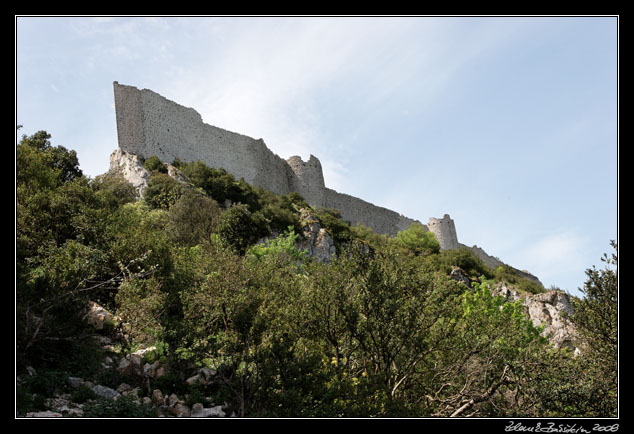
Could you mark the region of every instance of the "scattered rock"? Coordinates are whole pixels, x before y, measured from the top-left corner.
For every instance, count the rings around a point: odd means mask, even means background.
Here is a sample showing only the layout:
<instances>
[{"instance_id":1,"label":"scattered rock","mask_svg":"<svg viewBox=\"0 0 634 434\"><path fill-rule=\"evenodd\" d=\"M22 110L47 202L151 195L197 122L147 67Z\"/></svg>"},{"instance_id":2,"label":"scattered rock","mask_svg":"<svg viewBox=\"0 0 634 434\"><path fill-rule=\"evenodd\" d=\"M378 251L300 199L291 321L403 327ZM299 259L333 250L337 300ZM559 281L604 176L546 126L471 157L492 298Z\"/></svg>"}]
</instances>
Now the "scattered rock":
<instances>
[{"instance_id":1,"label":"scattered rock","mask_svg":"<svg viewBox=\"0 0 634 434\"><path fill-rule=\"evenodd\" d=\"M210 382L217 374L218 373L214 370L206 367L202 367L199 371L204 377L206 382Z\"/></svg>"},{"instance_id":2,"label":"scattered rock","mask_svg":"<svg viewBox=\"0 0 634 434\"><path fill-rule=\"evenodd\" d=\"M76 377L68 377L68 381L72 388L79 388L84 382L82 378Z\"/></svg>"},{"instance_id":3,"label":"scattered rock","mask_svg":"<svg viewBox=\"0 0 634 434\"><path fill-rule=\"evenodd\" d=\"M121 395L116 391L108 387L100 385L95 385L97 386L92 387L92 391L98 396L102 398L108 399L112 399L117 398Z\"/></svg>"},{"instance_id":4,"label":"scattered rock","mask_svg":"<svg viewBox=\"0 0 634 434\"><path fill-rule=\"evenodd\" d=\"M209 408L204 408L201 403L197 403L192 406L191 413L191 417L225 417L226 413L222 410L222 406L217 406Z\"/></svg>"},{"instance_id":5,"label":"scattered rock","mask_svg":"<svg viewBox=\"0 0 634 434\"><path fill-rule=\"evenodd\" d=\"M471 288L471 282L469 278L465 272L461 268L456 266L452 266L452 269L449 276L452 279L462 283L466 285L467 287Z\"/></svg>"},{"instance_id":6,"label":"scattered rock","mask_svg":"<svg viewBox=\"0 0 634 434\"><path fill-rule=\"evenodd\" d=\"M121 394L123 394L132 390L133 390L132 386L126 383L122 383L117 387L116 391Z\"/></svg>"},{"instance_id":7,"label":"scattered rock","mask_svg":"<svg viewBox=\"0 0 634 434\"><path fill-rule=\"evenodd\" d=\"M174 407L179 403L181 402L178 397L178 396L173 393L168 397L168 403L169 407Z\"/></svg>"},{"instance_id":8,"label":"scattered rock","mask_svg":"<svg viewBox=\"0 0 634 434\"><path fill-rule=\"evenodd\" d=\"M98 330L102 330L104 328L104 324L113 320L114 316L103 307L94 302L90 302L88 311L84 317L84 320Z\"/></svg>"},{"instance_id":9,"label":"scattered rock","mask_svg":"<svg viewBox=\"0 0 634 434\"><path fill-rule=\"evenodd\" d=\"M60 413L51 411L43 411L39 412L30 412L26 414L26 417L33 418L47 418L58 417L62 417L64 416Z\"/></svg>"},{"instance_id":10,"label":"scattered rock","mask_svg":"<svg viewBox=\"0 0 634 434\"><path fill-rule=\"evenodd\" d=\"M152 403L157 406L161 406L165 404L165 400L163 395L161 391L159 389L155 389L152 393Z\"/></svg>"},{"instance_id":11,"label":"scattered rock","mask_svg":"<svg viewBox=\"0 0 634 434\"><path fill-rule=\"evenodd\" d=\"M186 383L190 386L192 386L197 383L200 382L204 383L204 381L201 377L200 374L196 374L196 375L189 377L186 381Z\"/></svg>"},{"instance_id":12,"label":"scattered rock","mask_svg":"<svg viewBox=\"0 0 634 434\"><path fill-rule=\"evenodd\" d=\"M117 368L117 372L122 376L126 376L130 375L133 371L133 366L132 362L128 359L126 358L122 358Z\"/></svg>"}]
</instances>

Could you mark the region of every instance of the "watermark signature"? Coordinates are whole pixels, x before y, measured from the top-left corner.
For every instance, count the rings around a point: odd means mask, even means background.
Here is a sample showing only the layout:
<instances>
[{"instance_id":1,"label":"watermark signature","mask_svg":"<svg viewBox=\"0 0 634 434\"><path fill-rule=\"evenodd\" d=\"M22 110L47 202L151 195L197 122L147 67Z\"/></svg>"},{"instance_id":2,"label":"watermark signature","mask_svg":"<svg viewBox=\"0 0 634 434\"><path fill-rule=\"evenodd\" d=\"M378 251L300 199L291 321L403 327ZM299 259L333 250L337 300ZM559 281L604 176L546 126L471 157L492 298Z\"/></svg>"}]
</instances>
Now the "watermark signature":
<instances>
[{"instance_id":1,"label":"watermark signature","mask_svg":"<svg viewBox=\"0 0 634 434\"><path fill-rule=\"evenodd\" d=\"M608 424L604 425L596 423L592 424L592 426L584 426L580 424L565 424L553 422L544 423L538 422L532 425L526 425L520 422L509 421L509 425L505 427L505 432L555 433L576 434L587 434L599 432L610 433L618 432L619 428L619 424Z\"/></svg>"}]
</instances>

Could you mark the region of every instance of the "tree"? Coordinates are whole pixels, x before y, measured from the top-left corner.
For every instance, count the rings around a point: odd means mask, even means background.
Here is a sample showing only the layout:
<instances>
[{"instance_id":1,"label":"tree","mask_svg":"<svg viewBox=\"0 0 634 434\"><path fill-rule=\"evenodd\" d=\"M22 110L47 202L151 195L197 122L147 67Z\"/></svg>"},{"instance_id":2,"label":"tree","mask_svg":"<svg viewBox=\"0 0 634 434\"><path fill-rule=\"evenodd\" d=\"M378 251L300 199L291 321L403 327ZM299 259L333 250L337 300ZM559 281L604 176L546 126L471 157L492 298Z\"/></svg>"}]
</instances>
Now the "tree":
<instances>
[{"instance_id":1,"label":"tree","mask_svg":"<svg viewBox=\"0 0 634 434\"><path fill-rule=\"evenodd\" d=\"M235 204L220 216L217 227L217 233L224 242L231 246L240 254L244 254L248 246L252 244L256 241L259 230L255 223L251 213L246 205L242 204Z\"/></svg>"},{"instance_id":2,"label":"tree","mask_svg":"<svg viewBox=\"0 0 634 434\"><path fill-rule=\"evenodd\" d=\"M618 376L618 247L615 241L611 241L611 245L616 251L609 256L605 253L601 259L606 265L605 269L597 270L595 266L586 270L587 279L581 292L585 295L580 299L574 299L572 304L574 312L570 319L580 335L582 342L582 354L580 364L585 373L582 383L578 385L580 389L587 390L585 405L585 415L596 417L613 417L617 415L618 402L617 398Z\"/></svg>"},{"instance_id":3,"label":"tree","mask_svg":"<svg viewBox=\"0 0 634 434\"><path fill-rule=\"evenodd\" d=\"M221 213L221 209L216 201L196 191L187 189L169 210L169 232L175 241L189 246L193 246L209 240L216 226Z\"/></svg>"},{"instance_id":4,"label":"tree","mask_svg":"<svg viewBox=\"0 0 634 434\"><path fill-rule=\"evenodd\" d=\"M407 230L401 231L398 232L395 238L395 243L400 246L406 248L416 255L436 253L440 252L440 246L435 236L432 232L425 229L422 224L418 222L413 222Z\"/></svg>"}]
</instances>

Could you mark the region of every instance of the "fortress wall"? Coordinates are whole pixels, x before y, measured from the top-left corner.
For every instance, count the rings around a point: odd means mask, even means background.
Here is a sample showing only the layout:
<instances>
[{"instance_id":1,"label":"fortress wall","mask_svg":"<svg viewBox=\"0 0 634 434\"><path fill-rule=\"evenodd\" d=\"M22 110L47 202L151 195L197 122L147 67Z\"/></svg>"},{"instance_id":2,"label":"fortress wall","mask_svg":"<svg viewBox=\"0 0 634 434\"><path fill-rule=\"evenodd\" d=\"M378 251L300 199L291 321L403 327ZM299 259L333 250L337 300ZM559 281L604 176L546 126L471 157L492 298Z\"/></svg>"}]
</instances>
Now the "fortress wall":
<instances>
[{"instance_id":1,"label":"fortress wall","mask_svg":"<svg viewBox=\"0 0 634 434\"><path fill-rule=\"evenodd\" d=\"M285 194L289 193L287 166L285 161L270 151L261 139L258 140L203 123L201 116L193 109L185 107L173 102L150 90L121 85L114 82L119 140L119 147L123 150L146 158L154 154L164 162L172 163L175 158L188 162L200 160L211 167L223 168L238 178L244 178L248 183L268 189L276 193Z\"/></svg>"},{"instance_id":2,"label":"fortress wall","mask_svg":"<svg viewBox=\"0 0 634 434\"><path fill-rule=\"evenodd\" d=\"M129 152L139 155L144 151L145 145L143 114L141 98L141 94L135 87L127 86L121 86L114 82L114 90L115 112L117 128L118 141L120 148Z\"/></svg>"},{"instance_id":3,"label":"fortress wall","mask_svg":"<svg viewBox=\"0 0 634 434\"><path fill-rule=\"evenodd\" d=\"M415 220L406 217L392 210L374 205L361 199L326 188L325 191L325 207L338 209L341 213L342 219L349 222L353 225L359 223L371 228L377 233L395 236L398 231L407 229Z\"/></svg>"},{"instance_id":4,"label":"fortress wall","mask_svg":"<svg viewBox=\"0 0 634 434\"><path fill-rule=\"evenodd\" d=\"M377 206L352 196L340 193L325 187L321 163L312 154L307 162L296 156L284 160L269 150L262 139L256 139L206 124L195 110L176 103L148 89L139 89L114 82L114 92L119 145L120 150L145 158L155 155L164 162L171 163L177 158L186 162L199 160L211 167L222 168L253 185L265 188L279 194L287 194L294 190L299 193L313 206L339 209L343 219L355 224L360 223L371 228L378 233L394 235L400 230L407 229L414 220L405 217L396 212Z\"/></svg>"}]
</instances>

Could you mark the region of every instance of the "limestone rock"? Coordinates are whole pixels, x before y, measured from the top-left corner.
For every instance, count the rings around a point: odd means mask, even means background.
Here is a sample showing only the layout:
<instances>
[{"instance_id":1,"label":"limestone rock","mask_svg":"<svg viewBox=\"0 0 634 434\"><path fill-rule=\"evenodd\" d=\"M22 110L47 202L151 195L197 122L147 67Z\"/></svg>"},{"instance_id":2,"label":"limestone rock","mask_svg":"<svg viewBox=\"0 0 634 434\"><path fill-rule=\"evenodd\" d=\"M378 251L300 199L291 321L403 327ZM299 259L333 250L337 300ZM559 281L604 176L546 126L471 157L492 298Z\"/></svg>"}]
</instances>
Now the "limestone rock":
<instances>
[{"instance_id":1,"label":"limestone rock","mask_svg":"<svg viewBox=\"0 0 634 434\"><path fill-rule=\"evenodd\" d=\"M576 333L574 327L564 318L564 314L571 315L573 311L568 294L560 291L546 291L548 292L527 296L524 301L528 310L528 314L534 325L544 325L544 334L550 337L551 340L556 348L566 347L576 350L574 342Z\"/></svg>"},{"instance_id":2,"label":"limestone rock","mask_svg":"<svg viewBox=\"0 0 634 434\"><path fill-rule=\"evenodd\" d=\"M467 287L471 288L471 282L469 278L465 272L461 268L456 266L452 266L452 269L449 276L452 279L462 283L466 285Z\"/></svg>"},{"instance_id":3,"label":"limestone rock","mask_svg":"<svg viewBox=\"0 0 634 434\"><path fill-rule=\"evenodd\" d=\"M94 302L90 302L88 311L84 317L84 320L98 330L102 330L105 323L113 320L114 316L104 308L98 304Z\"/></svg>"},{"instance_id":4,"label":"limestone rock","mask_svg":"<svg viewBox=\"0 0 634 434\"><path fill-rule=\"evenodd\" d=\"M191 417L225 417L226 413L222 410L222 406L217 406L209 408L204 408L201 403L197 403L192 406L191 413Z\"/></svg>"},{"instance_id":5,"label":"limestone rock","mask_svg":"<svg viewBox=\"0 0 634 434\"><path fill-rule=\"evenodd\" d=\"M79 388L83 383L83 379L78 377L68 377L68 383L74 388Z\"/></svg>"},{"instance_id":6,"label":"limestone rock","mask_svg":"<svg viewBox=\"0 0 634 434\"><path fill-rule=\"evenodd\" d=\"M143 163L140 157L117 148L110 156L110 172L116 174L120 175L131 184L132 184L141 198L149 182L150 174L143 166Z\"/></svg>"},{"instance_id":7,"label":"limestone rock","mask_svg":"<svg viewBox=\"0 0 634 434\"><path fill-rule=\"evenodd\" d=\"M318 219L308 210L302 208L300 211L300 217L303 231L304 239L297 243L297 248L307 250L308 256L324 263L328 263L332 260L332 256L336 254L336 248L333 239L326 229L322 227Z\"/></svg>"},{"instance_id":8,"label":"limestone rock","mask_svg":"<svg viewBox=\"0 0 634 434\"><path fill-rule=\"evenodd\" d=\"M153 404L157 406L161 406L165 404L165 402L164 397L160 389L155 389L152 393L152 400Z\"/></svg>"},{"instance_id":9,"label":"limestone rock","mask_svg":"<svg viewBox=\"0 0 634 434\"><path fill-rule=\"evenodd\" d=\"M118 398L120 395L117 391L105 386L99 385L95 385L97 386L92 387L92 391L98 396L102 398L111 399Z\"/></svg>"},{"instance_id":10,"label":"limestone rock","mask_svg":"<svg viewBox=\"0 0 634 434\"><path fill-rule=\"evenodd\" d=\"M117 371L120 375L125 376L130 375L133 371L133 366L132 362L128 359L126 358L122 358L117 368Z\"/></svg>"},{"instance_id":11,"label":"limestone rock","mask_svg":"<svg viewBox=\"0 0 634 434\"><path fill-rule=\"evenodd\" d=\"M186 383L190 386L192 386L199 382L203 383L205 382L203 378L202 378L200 374L196 374L196 375L190 377L186 379Z\"/></svg>"},{"instance_id":12,"label":"limestone rock","mask_svg":"<svg viewBox=\"0 0 634 434\"><path fill-rule=\"evenodd\" d=\"M504 297L506 301L511 302L516 301L519 297L519 293L511 287L510 287L504 282L499 282L494 289L490 290L494 296L500 296Z\"/></svg>"}]
</instances>

